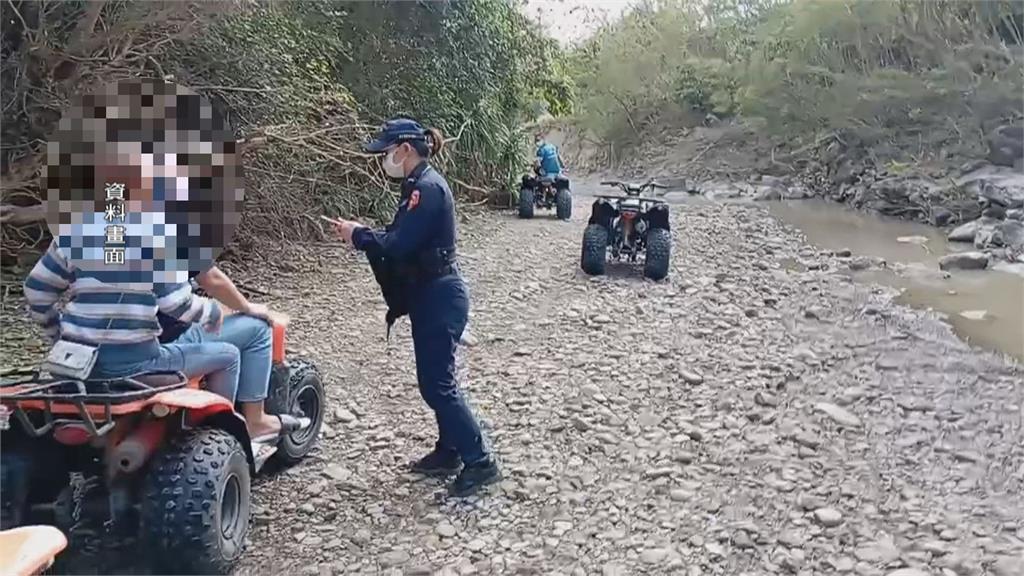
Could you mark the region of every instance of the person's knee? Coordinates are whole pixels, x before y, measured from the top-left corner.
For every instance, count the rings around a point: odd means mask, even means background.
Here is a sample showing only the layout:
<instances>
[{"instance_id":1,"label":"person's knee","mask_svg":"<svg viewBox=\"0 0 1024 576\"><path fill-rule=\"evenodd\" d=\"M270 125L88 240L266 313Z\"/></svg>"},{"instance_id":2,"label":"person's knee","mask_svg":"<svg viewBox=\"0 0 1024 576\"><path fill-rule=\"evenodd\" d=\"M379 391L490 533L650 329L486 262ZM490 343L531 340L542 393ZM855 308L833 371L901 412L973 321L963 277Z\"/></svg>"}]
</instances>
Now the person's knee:
<instances>
[{"instance_id":1,"label":"person's knee","mask_svg":"<svg viewBox=\"0 0 1024 576\"><path fill-rule=\"evenodd\" d=\"M222 337L240 348L250 346L270 346L272 339L272 330L269 324L264 320L250 316L238 314L230 316L225 322L222 328Z\"/></svg>"},{"instance_id":2,"label":"person's knee","mask_svg":"<svg viewBox=\"0 0 1024 576\"><path fill-rule=\"evenodd\" d=\"M208 352L218 359L219 369L233 371L237 372L240 365L240 360L241 354L239 349L236 345L226 342L208 343Z\"/></svg>"}]
</instances>

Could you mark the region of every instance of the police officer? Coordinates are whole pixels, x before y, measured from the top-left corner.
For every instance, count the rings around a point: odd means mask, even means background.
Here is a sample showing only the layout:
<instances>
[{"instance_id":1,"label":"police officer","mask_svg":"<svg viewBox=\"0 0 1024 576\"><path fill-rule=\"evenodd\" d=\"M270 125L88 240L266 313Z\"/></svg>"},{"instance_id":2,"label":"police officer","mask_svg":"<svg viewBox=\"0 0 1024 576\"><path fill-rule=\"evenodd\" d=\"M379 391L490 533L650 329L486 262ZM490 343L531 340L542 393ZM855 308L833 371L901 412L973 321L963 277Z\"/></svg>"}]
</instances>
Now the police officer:
<instances>
[{"instance_id":1,"label":"police officer","mask_svg":"<svg viewBox=\"0 0 1024 576\"><path fill-rule=\"evenodd\" d=\"M455 260L456 225L453 195L445 179L426 160L441 151L445 140L436 128L425 129L413 119L397 118L387 122L376 137L365 146L366 152L383 155L382 167L389 177L402 180L400 205L391 224L385 230L373 230L351 221L338 221L334 227L341 238L367 254L388 305L388 326L406 312L410 317L419 387L422 397L435 414L439 431L439 438L433 451L411 465L414 471L431 476L447 476L461 470L448 491L455 496L465 496L500 478L498 467L483 441L480 428L457 385L455 378L455 352L468 320L469 296Z\"/></svg>"}]
</instances>

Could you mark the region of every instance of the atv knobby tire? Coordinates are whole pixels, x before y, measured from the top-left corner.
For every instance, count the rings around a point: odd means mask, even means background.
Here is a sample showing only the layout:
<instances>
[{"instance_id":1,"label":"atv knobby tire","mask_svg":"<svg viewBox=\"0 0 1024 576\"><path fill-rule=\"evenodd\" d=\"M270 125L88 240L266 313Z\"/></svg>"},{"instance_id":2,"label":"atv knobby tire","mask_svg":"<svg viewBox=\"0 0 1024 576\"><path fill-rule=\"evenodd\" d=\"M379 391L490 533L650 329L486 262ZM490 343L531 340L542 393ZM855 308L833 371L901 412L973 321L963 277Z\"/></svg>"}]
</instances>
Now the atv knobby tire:
<instances>
[{"instance_id":1,"label":"atv knobby tire","mask_svg":"<svg viewBox=\"0 0 1024 576\"><path fill-rule=\"evenodd\" d=\"M667 276L669 271L670 263L672 239L671 234L668 230L657 228L649 231L647 235L647 241L644 272L644 276L653 280L661 280Z\"/></svg>"},{"instance_id":2,"label":"atv knobby tire","mask_svg":"<svg viewBox=\"0 0 1024 576\"><path fill-rule=\"evenodd\" d=\"M558 219L565 221L569 221L572 213L572 197L570 191L567 189L561 189L556 192L555 202L556 200L556 214Z\"/></svg>"},{"instance_id":3,"label":"atv knobby tire","mask_svg":"<svg viewBox=\"0 0 1024 576\"><path fill-rule=\"evenodd\" d=\"M590 275L601 275L605 273L608 242L608 230L599 224L590 224L585 229L582 243L581 266L584 272Z\"/></svg>"},{"instance_id":4,"label":"atv knobby tire","mask_svg":"<svg viewBox=\"0 0 1024 576\"><path fill-rule=\"evenodd\" d=\"M533 218L535 205L535 193L533 189L527 188L521 188L519 195L519 217L525 219Z\"/></svg>"},{"instance_id":5,"label":"atv knobby tire","mask_svg":"<svg viewBox=\"0 0 1024 576\"><path fill-rule=\"evenodd\" d=\"M235 437L223 430L211 428L198 428L180 432L163 451L154 458L144 482L141 510L141 538L152 568L156 574L228 574L242 555L249 529L250 511L250 467L244 449Z\"/></svg>"},{"instance_id":6,"label":"atv knobby tire","mask_svg":"<svg viewBox=\"0 0 1024 576\"><path fill-rule=\"evenodd\" d=\"M283 464L293 464L304 458L315 446L326 410L326 400L322 379L315 365L305 359L289 360L290 374L287 385L289 402L288 413L297 417L302 416L310 418L312 422L308 428L294 432L282 438L275 456Z\"/></svg>"}]
</instances>

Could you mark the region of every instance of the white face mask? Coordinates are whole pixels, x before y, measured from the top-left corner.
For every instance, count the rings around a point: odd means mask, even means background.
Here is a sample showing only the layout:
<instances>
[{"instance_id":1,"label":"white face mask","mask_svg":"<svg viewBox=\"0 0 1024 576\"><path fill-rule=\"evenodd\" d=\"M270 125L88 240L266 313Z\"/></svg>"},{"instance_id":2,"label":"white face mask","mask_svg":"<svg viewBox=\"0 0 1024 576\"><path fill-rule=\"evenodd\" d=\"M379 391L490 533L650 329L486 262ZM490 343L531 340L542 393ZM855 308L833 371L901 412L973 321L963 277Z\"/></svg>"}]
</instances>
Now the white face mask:
<instances>
[{"instance_id":1,"label":"white face mask","mask_svg":"<svg viewBox=\"0 0 1024 576\"><path fill-rule=\"evenodd\" d=\"M394 156L398 149L396 148L386 155L382 163L383 169L387 176L394 178L403 178L405 174L403 163L405 162L396 162Z\"/></svg>"}]
</instances>

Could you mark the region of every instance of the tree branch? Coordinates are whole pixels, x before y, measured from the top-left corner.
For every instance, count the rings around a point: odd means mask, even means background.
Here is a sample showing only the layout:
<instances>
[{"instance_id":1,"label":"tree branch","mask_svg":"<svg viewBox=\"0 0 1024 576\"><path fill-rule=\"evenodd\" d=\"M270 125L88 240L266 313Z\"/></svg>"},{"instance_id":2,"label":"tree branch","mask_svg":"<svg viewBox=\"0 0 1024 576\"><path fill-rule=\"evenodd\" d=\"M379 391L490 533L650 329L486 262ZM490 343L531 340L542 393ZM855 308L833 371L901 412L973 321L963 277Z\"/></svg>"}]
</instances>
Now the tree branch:
<instances>
[{"instance_id":1,"label":"tree branch","mask_svg":"<svg viewBox=\"0 0 1024 576\"><path fill-rule=\"evenodd\" d=\"M43 203L30 206L0 205L0 223L11 225L19 225L42 221L47 217Z\"/></svg>"}]
</instances>

